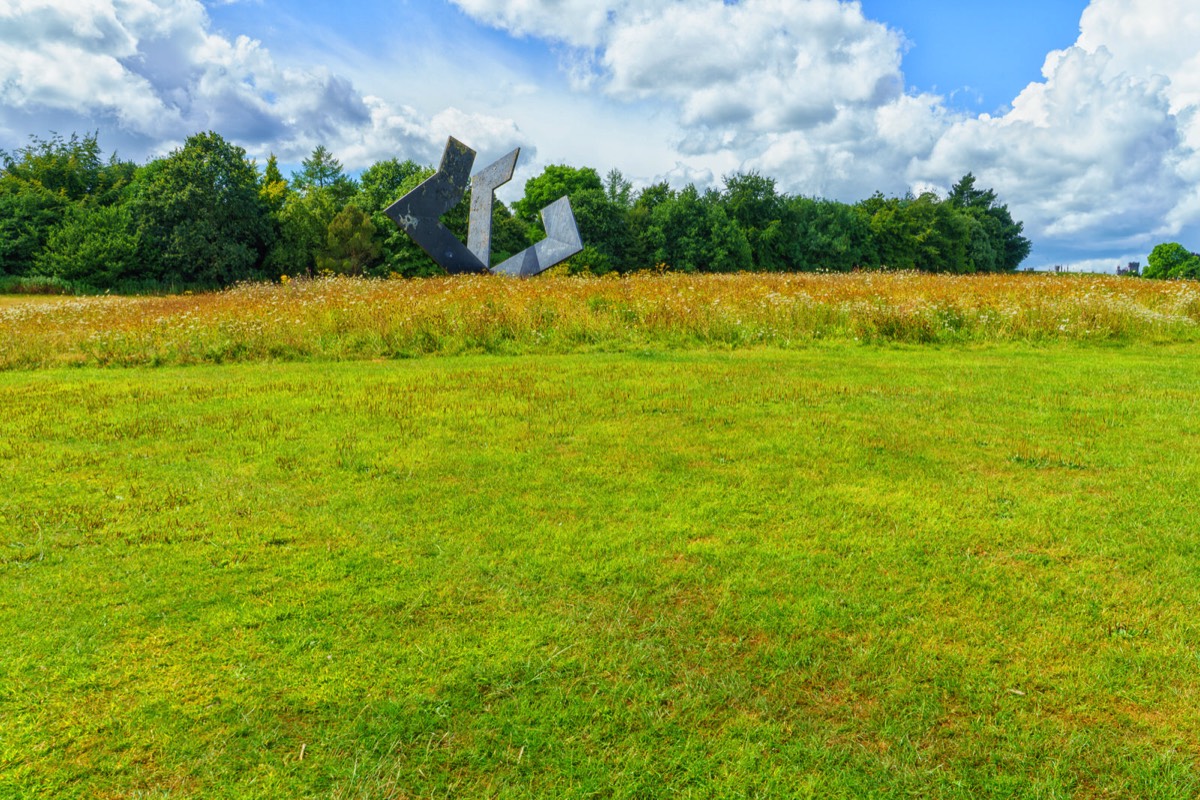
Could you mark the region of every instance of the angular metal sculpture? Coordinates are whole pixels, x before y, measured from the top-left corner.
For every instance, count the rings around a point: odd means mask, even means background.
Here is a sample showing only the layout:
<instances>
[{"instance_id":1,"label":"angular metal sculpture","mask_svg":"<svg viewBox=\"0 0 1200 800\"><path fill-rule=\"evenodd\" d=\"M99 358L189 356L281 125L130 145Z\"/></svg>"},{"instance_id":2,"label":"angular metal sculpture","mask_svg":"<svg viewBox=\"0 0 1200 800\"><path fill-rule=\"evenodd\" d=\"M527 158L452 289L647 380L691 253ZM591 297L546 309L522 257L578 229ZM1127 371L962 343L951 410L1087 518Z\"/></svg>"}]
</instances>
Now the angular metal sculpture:
<instances>
[{"instance_id":1,"label":"angular metal sculpture","mask_svg":"<svg viewBox=\"0 0 1200 800\"><path fill-rule=\"evenodd\" d=\"M487 272L487 263L476 256L441 223L440 218L461 201L465 193L476 152L451 137L447 144L438 171L412 191L386 209L385 213L440 265L450 274Z\"/></svg>"},{"instance_id":2,"label":"angular metal sculpture","mask_svg":"<svg viewBox=\"0 0 1200 800\"><path fill-rule=\"evenodd\" d=\"M492 272L524 277L534 276L580 252L583 246L568 198L564 196L542 210L541 214L547 237L533 246L510 258L493 268Z\"/></svg>"},{"instance_id":3,"label":"angular metal sculpture","mask_svg":"<svg viewBox=\"0 0 1200 800\"><path fill-rule=\"evenodd\" d=\"M494 197L495 190L512 179L520 152L518 148L475 175L471 180L471 202L468 237L468 249L486 265L490 260Z\"/></svg>"},{"instance_id":4,"label":"angular metal sculpture","mask_svg":"<svg viewBox=\"0 0 1200 800\"><path fill-rule=\"evenodd\" d=\"M519 147L469 179L472 193L467 246L462 244L441 222L440 218L460 201L465 193L476 152L451 136L447 144L438 171L415 189L393 204L384 212L442 267L450 274L491 272L519 277L532 277L580 252L583 246L568 197L561 198L541 211L547 235L546 239L490 269L492 217L495 189L511 180L519 154Z\"/></svg>"}]
</instances>

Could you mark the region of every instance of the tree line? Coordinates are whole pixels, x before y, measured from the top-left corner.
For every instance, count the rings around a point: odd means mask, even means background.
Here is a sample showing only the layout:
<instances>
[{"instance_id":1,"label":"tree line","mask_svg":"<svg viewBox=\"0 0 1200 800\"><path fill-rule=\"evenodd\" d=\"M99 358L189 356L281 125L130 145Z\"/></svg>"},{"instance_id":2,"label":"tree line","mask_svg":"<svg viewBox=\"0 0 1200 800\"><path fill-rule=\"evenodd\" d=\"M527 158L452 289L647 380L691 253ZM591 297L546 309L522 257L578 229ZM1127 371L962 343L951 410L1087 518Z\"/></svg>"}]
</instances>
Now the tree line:
<instances>
[{"instance_id":1,"label":"tree line","mask_svg":"<svg viewBox=\"0 0 1200 800\"><path fill-rule=\"evenodd\" d=\"M0 279L40 280L76 289L125 291L223 287L238 281L327 273L378 276L426 276L440 269L383 214L384 209L435 171L411 160L379 160L353 179L325 146L320 146L286 179L272 155L262 168L216 132L191 136L181 148L142 165L102 155L95 135L37 138L12 153L0 152ZM977 187L974 175L966 174L944 198L930 192L889 198L879 193L854 204L779 192L775 180L752 171L726 176L723 190L653 184L639 191L615 168L602 178L594 168L554 165L528 181L519 201L494 204L493 264L515 254L542 237L539 210L563 195L569 195L586 249L567 264L568 271L600 274L652 268L692 272L888 269L962 273L1012 271L1029 255L1030 242L993 191ZM470 197L446 215L445 223L465 242Z\"/></svg>"}]
</instances>

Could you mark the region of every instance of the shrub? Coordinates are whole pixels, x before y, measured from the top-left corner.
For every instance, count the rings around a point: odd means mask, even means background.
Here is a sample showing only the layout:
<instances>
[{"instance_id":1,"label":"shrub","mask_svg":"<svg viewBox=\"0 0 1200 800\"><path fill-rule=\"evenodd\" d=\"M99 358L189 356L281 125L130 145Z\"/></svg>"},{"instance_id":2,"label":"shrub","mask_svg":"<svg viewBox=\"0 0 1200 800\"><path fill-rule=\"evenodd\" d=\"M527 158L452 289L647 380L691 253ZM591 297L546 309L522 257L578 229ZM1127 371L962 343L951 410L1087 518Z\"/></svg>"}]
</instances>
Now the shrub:
<instances>
[{"instance_id":1,"label":"shrub","mask_svg":"<svg viewBox=\"0 0 1200 800\"><path fill-rule=\"evenodd\" d=\"M1178 279L1185 278L1200 279L1200 255L1191 252L1178 243L1171 242L1157 245L1149 257L1147 267L1144 272L1144 277L1155 279Z\"/></svg>"},{"instance_id":2,"label":"shrub","mask_svg":"<svg viewBox=\"0 0 1200 800\"><path fill-rule=\"evenodd\" d=\"M69 282L52 276L0 276L0 294L21 295L70 295L75 293L74 286Z\"/></svg>"},{"instance_id":3,"label":"shrub","mask_svg":"<svg viewBox=\"0 0 1200 800\"><path fill-rule=\"evenodd\" d=\"M101 289L112 289L123 281L138 277L139 265L139 239L129 209L124 206L76 206L71 209L64 221L51 232L45 247L35 258L35 273L57 279L80 282Z\"/></svg>"}]
</instances>

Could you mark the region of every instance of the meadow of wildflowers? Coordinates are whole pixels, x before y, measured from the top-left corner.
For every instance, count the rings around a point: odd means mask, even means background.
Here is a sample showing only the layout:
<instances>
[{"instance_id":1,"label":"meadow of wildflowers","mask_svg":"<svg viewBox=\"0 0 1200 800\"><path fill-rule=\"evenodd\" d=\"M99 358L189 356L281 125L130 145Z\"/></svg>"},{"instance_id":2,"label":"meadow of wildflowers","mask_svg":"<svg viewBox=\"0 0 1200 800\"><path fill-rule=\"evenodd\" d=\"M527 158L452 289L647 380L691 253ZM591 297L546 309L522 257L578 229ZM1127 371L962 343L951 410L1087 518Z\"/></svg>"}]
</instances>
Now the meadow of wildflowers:
<instances>
[{"instance_id":1,"label":"meadow of wildflowers","mask_svg":"<svg viewBox=\"0 0 1200 800\"><path fill-rule=\"evenodd\" d=\"M571 352L656 347L802 347L822 340L914 343L1200 341L1200 284L1191 281L1163 282L1099 276L999 275L973 276L865 272L853 274L769 274L695 275L643 273L622 278L602 279L550 275L525 282L487 275L419 280L371 280L340 277L240 285L219 293L157 297L92 297L8 302L0 306L0 369L71 365L151 365L273 360L389 358L429 354Z\"/></svg>"}]
</instances>

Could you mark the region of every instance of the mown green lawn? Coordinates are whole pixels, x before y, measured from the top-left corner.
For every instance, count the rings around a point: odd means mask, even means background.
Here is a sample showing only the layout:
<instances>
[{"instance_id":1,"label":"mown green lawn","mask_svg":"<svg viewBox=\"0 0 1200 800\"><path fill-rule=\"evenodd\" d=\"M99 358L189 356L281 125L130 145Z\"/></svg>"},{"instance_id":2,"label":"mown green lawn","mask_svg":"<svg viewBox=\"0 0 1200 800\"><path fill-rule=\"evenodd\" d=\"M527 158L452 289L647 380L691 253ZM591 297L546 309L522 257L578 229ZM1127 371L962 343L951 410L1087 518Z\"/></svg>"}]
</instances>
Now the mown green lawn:
<instances>
[{"instance_id":1,"label":"mown green lawn","mask_svg":"<svg viewBox=\"0 0 1200 800\"><path fill-rule=\"evenodd\" d=\"M1200 355L1194 346L899 348L845 346L788 351L688 352L0 373L0 797L46 797L1194 797L1200 793Z\"/></svg>"}]
</instances>

